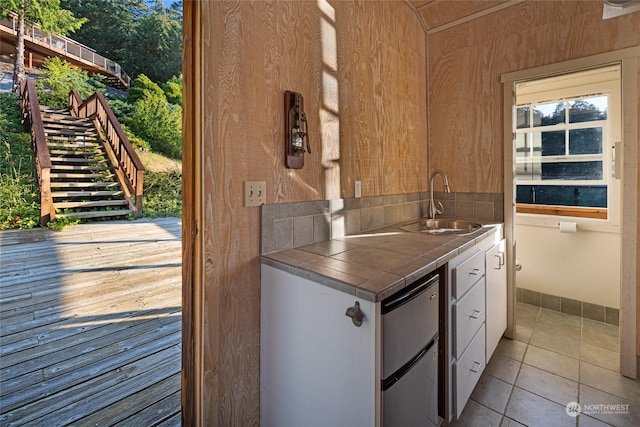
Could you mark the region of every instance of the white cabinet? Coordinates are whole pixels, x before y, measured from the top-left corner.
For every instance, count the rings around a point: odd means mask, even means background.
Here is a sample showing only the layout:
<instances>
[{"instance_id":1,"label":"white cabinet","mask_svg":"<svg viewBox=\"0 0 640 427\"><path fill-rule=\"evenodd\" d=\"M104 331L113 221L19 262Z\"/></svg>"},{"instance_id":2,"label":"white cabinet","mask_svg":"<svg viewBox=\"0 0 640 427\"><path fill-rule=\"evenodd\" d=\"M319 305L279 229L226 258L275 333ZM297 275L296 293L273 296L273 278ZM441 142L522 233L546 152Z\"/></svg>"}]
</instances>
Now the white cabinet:
<instances>
[{"instance_id":1,"label":"white cabinet","mask_svg":"<svg viewBox=\"0 0 640 427\"><path fill-rule=\"evenodd\" d=\"M449 421L459 418L486 365L494 351L506 327L506 269L504 265L504 242L501 238L500 228L474 246L460 254L448 263L446 326L444 395L445 401L443 406L445 419Z\"/></svg>"},{"instance_id":2,"label":"white cabinet","mask_svg":"<svg viewBox=\"0 0 640 427\"><path fill-rule=\"evenodd\" d=\"M379 402L379 369L376 363L376 331L379 315L376 311L379 305L266 265L262 265L261 314L261 371L261 425L266 427L307 426L376 426L376 398ZM344 312L357 301L365 315L362 325L357 328Z\"/></svg>"},{"instance_id":3,"label":"white cabinet","mask_svg":"<svg viewBox=\"0 0 640 427\"><path fill-rule=\"evenodd\" d=\"M485 351L485 325L483 324L470 342L465 351L453 366L454 371L453 375L456 386L455 398L457 419L459 418L462 411L481 375L485 367L484 353Z\"/></svg>"},{"instance_id":4,"label":"white cabinet","mask_svg":"<svg viewBox=\"0 0 640 427\"><path fill-rule=\"evenodd\" d=\"M486 360L488 362L496 348L507 326L507 279L505 262L506 258L505 251L505 240L503 239L486 252L486 343Z\"/></svg>"},{"instance_id":5,"label":"white cabinet","mask_svg":"<svg viewBox=\"0 0 640 427\"><path fill-rule=\"evenodd\" d=\"M447 322L449 333L447 348L449 367L447 384L449 385L448 398L448 421L459 417L486 364L485 355L485 285L484 281L485 273L485 247L477 245L459 255L449 262L448 312L449 318Z\"/></svg>"},{"instance_id":6,"label":"white cabinet","mask_svg":"<svg viewBox=\"0 0 640 427\"><path fill-rule=\"evenodd\" d=\"M480 279L476 285L453 305L453 317L455 321L453 330L455 338L453 341L454 346L453 351L454 357L460 358L462 354L478 331L485 322L485 285Z\"/></svg>"}]
</instances>

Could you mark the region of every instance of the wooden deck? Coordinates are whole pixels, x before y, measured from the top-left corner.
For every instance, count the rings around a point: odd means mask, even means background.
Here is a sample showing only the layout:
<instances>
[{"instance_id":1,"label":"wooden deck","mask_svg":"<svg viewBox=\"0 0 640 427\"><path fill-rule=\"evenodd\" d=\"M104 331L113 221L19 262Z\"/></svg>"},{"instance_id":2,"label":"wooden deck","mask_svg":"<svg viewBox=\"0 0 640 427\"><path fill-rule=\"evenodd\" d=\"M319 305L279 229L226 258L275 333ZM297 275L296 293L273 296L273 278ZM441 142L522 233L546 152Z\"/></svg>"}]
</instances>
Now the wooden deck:
<instances>
[{"instance_id":1,"label":"wooden deck","mask_svg":"<svg viewBox=\"0 0 640 427\"><path fill-rule=\"evenodd\" d=\"M60 426L64 425L93 426L180 426L181 312L181 223L178 218L154 220L118 221L85 224L69 227L61 232L34 230L0 232L0 426Z\"/></svg>"}]
</instances>

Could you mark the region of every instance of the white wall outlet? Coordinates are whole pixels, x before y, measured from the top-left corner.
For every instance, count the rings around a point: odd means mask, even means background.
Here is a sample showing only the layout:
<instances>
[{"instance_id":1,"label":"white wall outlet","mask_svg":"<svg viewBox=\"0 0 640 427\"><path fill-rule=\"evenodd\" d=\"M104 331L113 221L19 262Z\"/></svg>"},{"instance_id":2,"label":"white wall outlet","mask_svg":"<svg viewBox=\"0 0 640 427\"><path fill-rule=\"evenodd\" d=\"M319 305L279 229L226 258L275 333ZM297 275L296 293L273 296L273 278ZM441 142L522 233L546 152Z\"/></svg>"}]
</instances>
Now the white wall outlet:
<instances>
[{"instance_id":1,"label":"white wall outlet","mask_svg":"<svg viewBox=\"0 0 640 427\"><path fill-rule=\"evenodd\" d=\"M361 181L355 181L355 198L360 198L361 196Z\"/></svg>"},{"instance_id":2,"label":"white wall outlet","mask_svg":"<svg viewBox=\"0 0 640 427\"><path fill-rule=\"evenodd\" d=\"M259 206L266 203L266 183L262 181L244 181L244 193L245 207L255 206Z\"/></svg>"}]
</instances>

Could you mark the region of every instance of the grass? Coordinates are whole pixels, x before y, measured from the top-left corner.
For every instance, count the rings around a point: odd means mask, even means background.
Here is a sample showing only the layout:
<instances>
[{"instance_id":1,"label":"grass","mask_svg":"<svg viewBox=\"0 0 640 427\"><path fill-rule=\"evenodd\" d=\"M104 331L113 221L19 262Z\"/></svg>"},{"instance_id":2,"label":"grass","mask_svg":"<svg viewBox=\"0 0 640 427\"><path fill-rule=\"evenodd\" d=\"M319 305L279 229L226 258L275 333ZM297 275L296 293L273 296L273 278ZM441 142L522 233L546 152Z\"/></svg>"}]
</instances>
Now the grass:
<instances>
[{"instance_id":1,"label":"grass","mask_svg":"<svg viewBox=\"0 0 640 427\"><path fill-rule=\"evenodd\" d=\"M34 154L31 148L29 133L24 131L21 121L20 107L17 99L9 95L0 95L0 230L11 229L26 229L38 226L40 210L40 196L35 174ZM144 152L139 155L145 167L143 209L143 217L154 217L181 216L182 206L182 193L181 189L182 173L181 162L170 159L155 153ZM56 230L75 224L79 220L66 218L62 221L47 224L49 228Z\"/></svg>"},{"instance_id":2,"label":"grass","mask_svg":"<svg viewBox=\"0 0 640 427\"><path fill-rule=\"evenodd\" d=\"M146 169L144 178L143 217L181 217L182 211L182 175L180 170L161 172L155 172L150 169Z\"/></svg>"},{"instance_id":3,"label":"grass","mask_svg":"<svg viewBox=\"0 0 640 427\"><path fill-rule=\"evenodd\" d=\"M170 217L168 216L180 217L182 212L182 162L148 151L138 153L145 168L144 183L143 216L147 217Z\"/></svg>"},{"instance_id":4,"label":"grass","mask_svg":"<svg viewBox=\"0 0 640 427\"><path fill-rule=\"evenodd\" d=\"M0 230L9 229L26 229L34 227L38 224L40 213L40 195L35 176L35 169L34 154L30 144L30 134L26 132L20 122L21 118L19 103L17 99L9 95L0 95Z\"/></svg>"}]
</instances>

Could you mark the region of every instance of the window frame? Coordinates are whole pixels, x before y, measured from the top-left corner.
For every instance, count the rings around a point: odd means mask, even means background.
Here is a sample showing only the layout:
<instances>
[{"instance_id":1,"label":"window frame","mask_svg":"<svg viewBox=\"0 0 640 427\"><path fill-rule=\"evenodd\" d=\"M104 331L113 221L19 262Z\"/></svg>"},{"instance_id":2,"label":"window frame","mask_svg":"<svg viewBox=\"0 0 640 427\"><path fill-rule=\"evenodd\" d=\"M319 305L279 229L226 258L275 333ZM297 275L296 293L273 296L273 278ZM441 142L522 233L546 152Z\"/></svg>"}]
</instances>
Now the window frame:
<instances>
[{"instance_id":1,"label":"window frame","mask_svg":"<svg viewBox=\"0 0 640 427\"><path fill-rule=\"evenodd\" d=\"M539 219L547 223L552 218L567 217L605 224L620 225L620 180L611 176L615 170L614 161L621 161L614 156L615 145L621 142L621 119L620 69L619 64L598 69L525 82L517 83L515 89L516 103L513 111L514 117L513 144L514 192L519 185L544 186L607 186L607 208L516 203L515 210L518 218L527 218L528 222ZM534 164L555 163L561 161L602 161L602 180L520 179L516 173L518 165L525 163ZM551 132L565 130L565 155L542 156L541 152L536 156L518 157L516 143L518 134L539 135L540 139L543 132ZM571 129L602 127L602 154L568 154L569 145L568 134ZM570 123L568 111L570 102L578 99L587 99L607 95L607 119ZM565 102L565 123L543 126L533 126L533 109L536 105ZM517 108L529 106L529 126L525 128L517 128L516 124ZM535 145L532 136L528 155L534 154Z\"/></svg>"}]
</instances>

